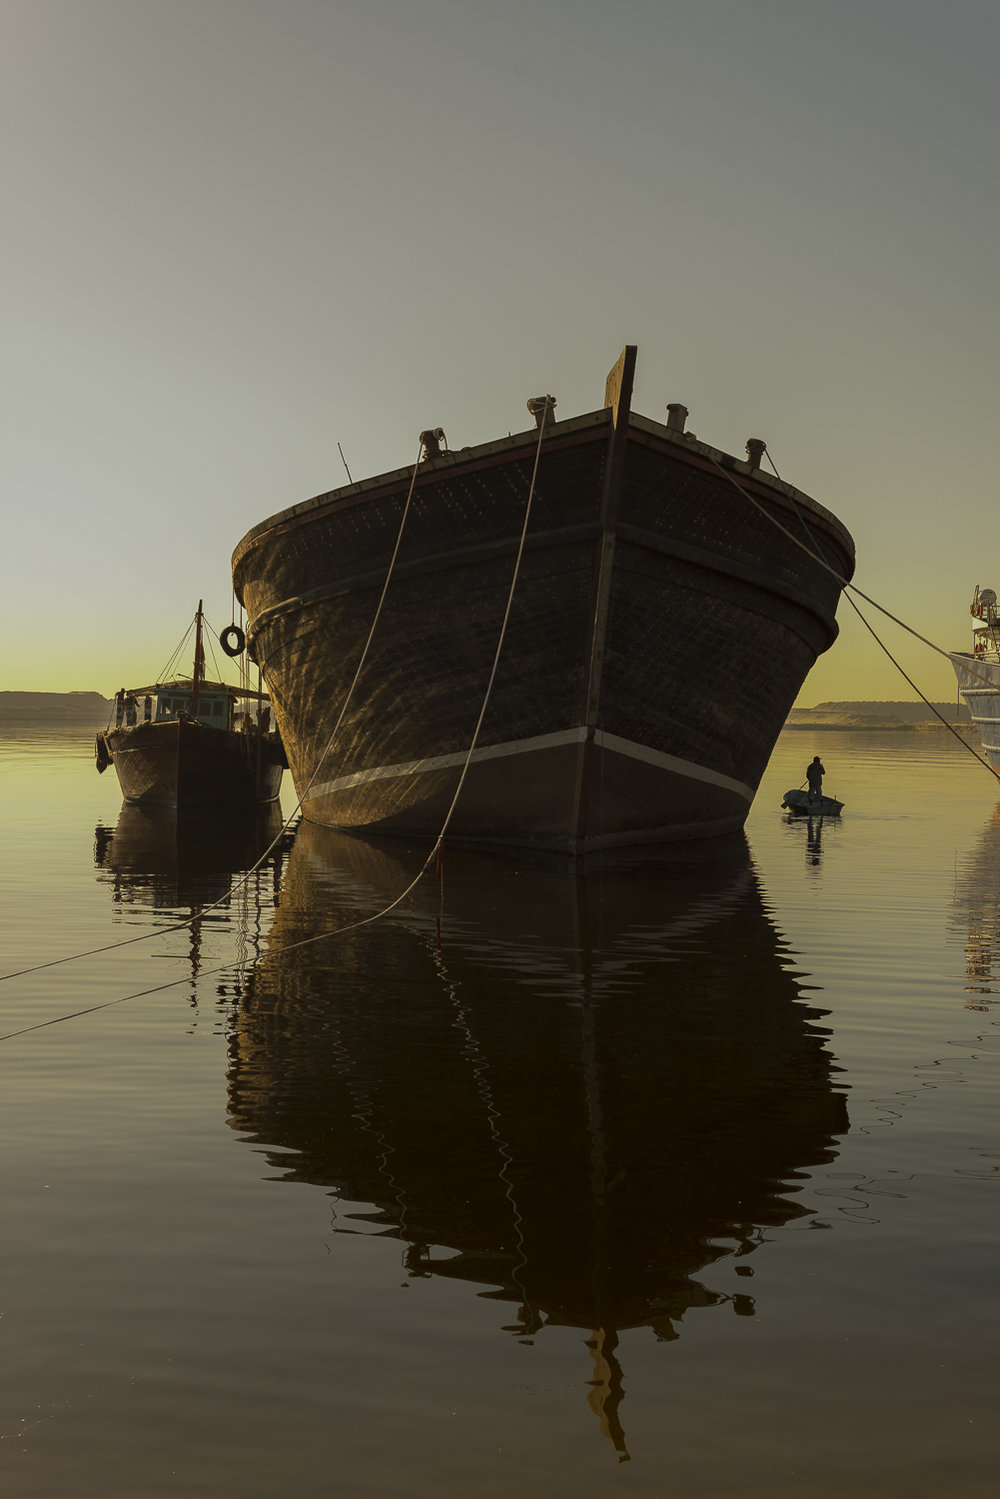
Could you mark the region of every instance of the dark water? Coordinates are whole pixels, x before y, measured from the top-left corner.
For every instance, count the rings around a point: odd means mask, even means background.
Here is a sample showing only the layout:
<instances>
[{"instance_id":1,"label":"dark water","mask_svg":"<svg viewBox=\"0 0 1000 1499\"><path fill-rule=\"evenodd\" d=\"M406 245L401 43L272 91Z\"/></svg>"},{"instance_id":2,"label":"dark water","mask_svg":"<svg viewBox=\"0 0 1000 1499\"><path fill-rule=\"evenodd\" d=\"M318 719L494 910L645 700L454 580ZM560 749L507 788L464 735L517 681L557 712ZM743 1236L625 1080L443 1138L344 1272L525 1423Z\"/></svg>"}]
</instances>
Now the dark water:
<instances>
[{"instance_id":1,"label":"dark water","mask_svg":"<svg viewBox=\"0 0 1000 1499\"><path fill-rule=\"evenodd\" d=\"M456 853L383 921L330 937L390 902L417 872L428 850L367 844L302 827L243 885L275 823L175 824L118 806L114 780L93 773L88 737L25 731L0 741L4 820L2 972L137 937L144 940L0 984L0 1031L85 1012L0 1043L4 1154L0 1286L0 1480L10 1496L475 1496L984 1495L995 1491L996 1423L1000 811L989 775L942 734L783 736L743 839L716 850L600 867L589 878ZM840 824L789 823L777 804L818 748L847 810ZM193 927L170 929L215 900Z\"/></svg>"}]
</instances>

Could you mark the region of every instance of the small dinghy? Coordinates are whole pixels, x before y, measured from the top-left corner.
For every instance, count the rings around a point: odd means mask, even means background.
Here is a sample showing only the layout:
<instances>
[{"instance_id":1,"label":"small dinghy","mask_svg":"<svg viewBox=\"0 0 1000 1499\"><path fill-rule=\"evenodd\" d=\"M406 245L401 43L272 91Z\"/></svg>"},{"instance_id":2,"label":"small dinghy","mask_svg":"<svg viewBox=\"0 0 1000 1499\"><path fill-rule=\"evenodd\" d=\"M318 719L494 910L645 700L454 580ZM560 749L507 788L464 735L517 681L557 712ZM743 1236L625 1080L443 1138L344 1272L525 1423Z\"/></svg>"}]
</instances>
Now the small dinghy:
<instances>
[{"instance_id":1,"label":"small dinghy","mask_svg":"<svg viewBox=\"0 0 1000 1499\"><path fill-rule=\"evenodd\" d=\"M840 816L844 803L832 797L796 789L785 792L782 806L794 813L815 816Z\"/></svg>"}]
</instances>

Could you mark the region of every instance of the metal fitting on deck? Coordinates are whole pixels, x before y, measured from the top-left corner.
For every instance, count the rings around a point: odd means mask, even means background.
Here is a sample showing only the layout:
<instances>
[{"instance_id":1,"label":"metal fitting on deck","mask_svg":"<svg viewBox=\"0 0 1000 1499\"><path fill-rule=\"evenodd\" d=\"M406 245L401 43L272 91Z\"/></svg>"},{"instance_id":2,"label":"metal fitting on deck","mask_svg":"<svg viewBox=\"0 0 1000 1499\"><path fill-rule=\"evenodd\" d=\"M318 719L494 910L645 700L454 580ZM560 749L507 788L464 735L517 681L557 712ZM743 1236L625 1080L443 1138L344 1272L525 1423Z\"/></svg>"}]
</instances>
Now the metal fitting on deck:
<instances>
[{"instance_id":1,"label":"metal fitting on deck","mask_svg":"<svg viewBox=\"0 0 1000 1499\"><path fill-rule=\"evenodd\" d=\"M445 434L441 426L433 429L426 429L419 434L419 440L423 448L423 459L428 460L441 456L441 444L446 442Z\"/></svg>"},{"instance_id":2,"label":"metal fitting on deck","mask_svg":"<svg viewBox=\"0 0 1000 1499\"><path fill-rule=\"evenodd\" d=\"M540 429L545 425L551 424L554 420L554 411L557 403L555 397L547 394L543 396L528 399L526 405L530 414L534 417L536 428Z\"/></svg>"},{"instance_id":3,"label":"metal fitting on deck","mask_svg":"<svg viewBox=\"0 0 1000 1499\"><path fill-rule=\"evenodd\" d=\"M666 405L667 417L666 425L669 430L683 434L689 411L682 403L673 402Z\"/></svg>"},{"instance_id":4,"label":"metal fitting on deck","mask_svg":"<svg viewBox=\"0 0 1000 1499\"><path fill-rule=\"evenodd\" d=\"M766 443L763 439L755 438L748 438L746 444L747 462L751 469L755 469L759 467L766 448Z\"/></svg>"}]
</instances>

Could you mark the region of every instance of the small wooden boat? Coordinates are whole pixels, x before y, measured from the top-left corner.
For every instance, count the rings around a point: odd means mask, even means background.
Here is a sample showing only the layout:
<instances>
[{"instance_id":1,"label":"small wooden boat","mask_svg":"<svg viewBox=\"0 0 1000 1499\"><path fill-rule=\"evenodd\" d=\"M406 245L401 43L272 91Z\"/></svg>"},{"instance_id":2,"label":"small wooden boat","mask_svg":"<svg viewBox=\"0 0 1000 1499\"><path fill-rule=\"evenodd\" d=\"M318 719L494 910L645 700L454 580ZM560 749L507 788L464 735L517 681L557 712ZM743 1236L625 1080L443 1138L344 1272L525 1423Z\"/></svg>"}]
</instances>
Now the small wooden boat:
<instances>
[{"instance_id":1,"label":"small wooden boat","mask_svg":"<svg viewBox=\"0 0 1000 1499\"><path fill-rule=\"evenodd\" d=\"M206 678L201 601L195 617L196 634L193 672L191 678L176 678L117 693L116 726L96 735L96 761L99 774L113 763L126 802L158 807L250 807L276 800L287 761L279 734L271 729L268 695Z\"/></svg>"},{"instance_id":2,"label":"small wooden boat","mask_svg":"<svg viewBox=\"0 0 1000 1499\"><path fill-rule=\"evenodd\" d=\"M799 789L785 791L782 807L796 814L816 817L821 816L840 816L844 803L832 797Z\"/></svg>"}]
</instances>

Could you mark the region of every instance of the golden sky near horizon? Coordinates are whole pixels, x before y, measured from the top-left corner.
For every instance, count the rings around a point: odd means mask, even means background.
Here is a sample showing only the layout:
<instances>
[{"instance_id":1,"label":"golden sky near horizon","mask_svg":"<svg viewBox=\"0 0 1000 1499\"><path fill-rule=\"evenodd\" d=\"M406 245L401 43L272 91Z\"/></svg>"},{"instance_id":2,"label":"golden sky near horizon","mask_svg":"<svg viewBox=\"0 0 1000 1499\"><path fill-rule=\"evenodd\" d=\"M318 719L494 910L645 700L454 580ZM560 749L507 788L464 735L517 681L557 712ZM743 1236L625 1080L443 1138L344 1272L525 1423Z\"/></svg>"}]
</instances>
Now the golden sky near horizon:
<instances>
[{"instance_id":1,"label":"golden sky near horizon","mask_svg":"<svg viewBox=\"0 0 1000 1499\"><path fill-rule=\"evenodd\" d=\"M780 474L839 515L857 539L859 586L945 648L967 649L973 584L1000 586L990 526L997 349L995 152L1000 11L988 3L862 0L618 0L618 4L367 0L86 0L0 0L5 36L0 96L6 204L3 495L7 522L1 609L9 641L0 689L101 690L156 675L202 598L217 629L230 621L229 558L240 537L264 517L343 481L339 442L356 478L413 462L420 429L441 424L456 447L525 427L524 399L550 389L563 417L594 409L623 342L640 346L634 408L660 419L667 401L683 400L699 438L740 456L747 435L765 436ZM811 673L800 700L907 698L911 691L845 605L841 639ZM867 613L923 691L937 701L955 694L949 663Z\"/></svg>"}]
</instances>

